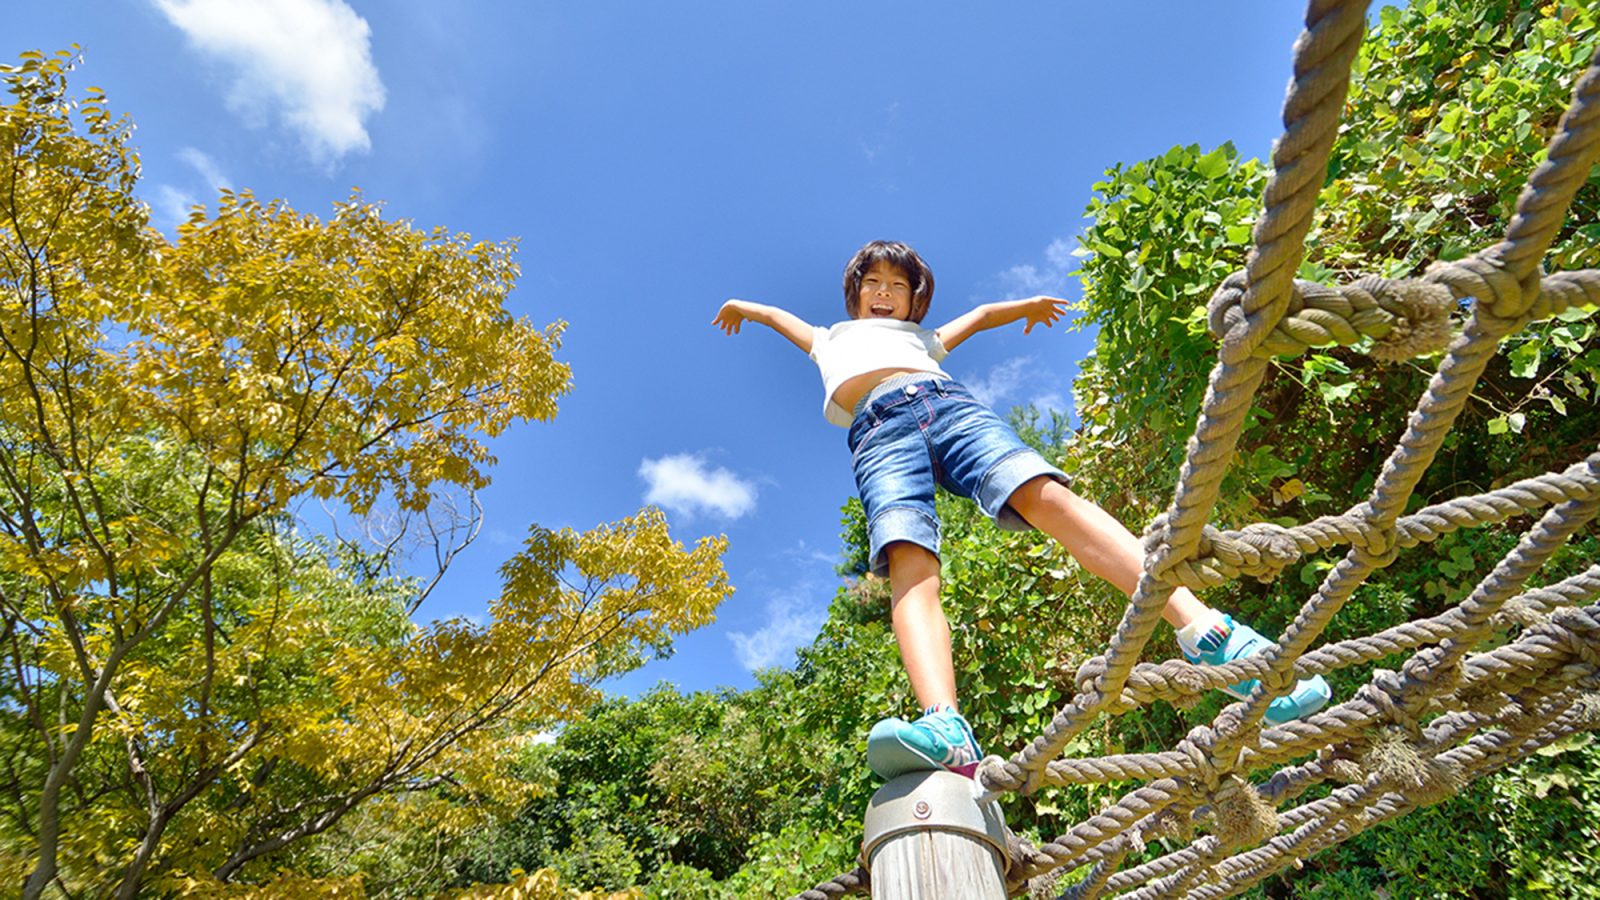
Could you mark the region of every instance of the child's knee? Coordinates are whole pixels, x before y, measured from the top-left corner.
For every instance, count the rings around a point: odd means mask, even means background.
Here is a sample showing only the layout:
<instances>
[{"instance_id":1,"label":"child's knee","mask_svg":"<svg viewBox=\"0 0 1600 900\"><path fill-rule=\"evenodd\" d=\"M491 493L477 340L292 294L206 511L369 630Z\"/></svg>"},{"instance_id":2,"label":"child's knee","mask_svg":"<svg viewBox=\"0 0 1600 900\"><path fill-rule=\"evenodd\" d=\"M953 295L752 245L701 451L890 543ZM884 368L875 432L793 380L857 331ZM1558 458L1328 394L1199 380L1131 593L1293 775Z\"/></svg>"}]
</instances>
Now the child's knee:
<instances>
[{"instance_id":1,"label":"child's knee","mask_svg":"<svg viewBox=\"0 0 1600 900\"><path fill-rule=\"evenodd\" d=\"M940 564L937 556L925 547L909 541L896 541L885 546L884 551L888 563L890 582L921 580L938 577Z\"/></svg>"},{"instance_id":2,"label":"child's knee","mask_svg":"<svg viewBox=\"0 0 1600 900\"><path fill-rule=\"evenodd\" d=\"M1056 478L1049 475L1040 475L1026 481L1016 489L1006 502L1031 522L1030 512L1037 514L1051 507L1064 510L1078 500L1078 496Z\"/></svg>"}]
</instances>

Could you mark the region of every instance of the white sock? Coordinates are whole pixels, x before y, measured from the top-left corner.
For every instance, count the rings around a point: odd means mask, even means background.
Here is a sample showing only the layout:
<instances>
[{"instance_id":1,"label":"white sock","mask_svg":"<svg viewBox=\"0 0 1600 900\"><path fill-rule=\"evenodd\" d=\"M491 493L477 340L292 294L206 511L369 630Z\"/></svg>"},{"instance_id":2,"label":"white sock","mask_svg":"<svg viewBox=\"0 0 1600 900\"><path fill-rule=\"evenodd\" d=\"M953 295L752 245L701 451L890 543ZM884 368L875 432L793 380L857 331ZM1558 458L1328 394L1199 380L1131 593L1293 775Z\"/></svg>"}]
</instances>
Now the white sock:
<instances>
[{"instance_id":1,"label":"white sock","mask_svg":"<svg viewBox=\"0 0 1600 900\"><path fill-rule=\"evenodd\" d=\"M1223 614L1209 607L1206 611L1189 624L1176 630L1176 637L1180 645L1189 656L1199 656L1198 640L1224 619Z\"/></svg>"}]
</instances>

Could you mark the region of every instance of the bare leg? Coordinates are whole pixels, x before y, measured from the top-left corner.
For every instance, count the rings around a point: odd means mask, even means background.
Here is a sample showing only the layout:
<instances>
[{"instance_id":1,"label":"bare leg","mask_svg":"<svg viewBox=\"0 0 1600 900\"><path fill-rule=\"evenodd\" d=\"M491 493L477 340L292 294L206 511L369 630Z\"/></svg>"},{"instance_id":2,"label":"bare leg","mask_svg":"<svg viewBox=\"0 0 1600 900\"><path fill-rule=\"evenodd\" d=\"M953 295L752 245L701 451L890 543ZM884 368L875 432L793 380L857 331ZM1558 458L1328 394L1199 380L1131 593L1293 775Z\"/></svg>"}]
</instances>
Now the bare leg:
<instances>
[{"instance_id":1,"label":"bare leg","mask_svg":"<svg viewBox=\"0 0 1600 900\"><path fill-rule=\"evenodd\" d=\"M1142 572L1143 551L1140 541L1107 512L1047 476L1030 480L1014 492L1009 501L1026 520L1052 536L1090 571L1131 595ZM1299 681L1288 694L1273 699L1265 715L1269 722L1278 723L1304 717L1323 707L1331 698L1329 687L1320 675ZM1194 624L1196 631L1213 627L1220 617L1184 587L1175 588L1162 613L1175 630ZM1222 648L1209 648L1207 652L1222 653L1222 662L1254 653L1262 638L1251 629L1231 630ZM1253 679L1229 687L1227 692L1241 699L1257 687ZM1185 636L1180 630L1178 638L1186 654L1199 655L1196 646L1198 635ZM1247 638L1236 646L1233 639L1243 632Z\"/></svg>"},{"instance_id":2,"label":"bare leg","mask_svg":"<svg viewBox=\"0 0 1600 900\"><path fill-rule=\"evenodd\" d=\"M898 540L886 547L892 594L892 622L903 663L920 706L925 709L938 704L957 706L950 631L940 600L939 559L922 546Z\"/></svg>"},{"instance_id":3,"label":"bare leg","mask_svg":"<svg viewBox=\"0 0 1600 900\"><path fill-rule=\"evenodd\" d=\"M1141 543L1126 527L1096 504L1082 497L1050 477L1040 476L1025 483L1010 496L1009 502L1028 522L1051 536L1090 572L1108 581L1131 597L1142 571L1143 551ZM1209 611L1208 607L1185 587L1178 587L1171 595L1163 612L1164 619L1176 629L1187 625Z\"/></svg>"}]
</instances>

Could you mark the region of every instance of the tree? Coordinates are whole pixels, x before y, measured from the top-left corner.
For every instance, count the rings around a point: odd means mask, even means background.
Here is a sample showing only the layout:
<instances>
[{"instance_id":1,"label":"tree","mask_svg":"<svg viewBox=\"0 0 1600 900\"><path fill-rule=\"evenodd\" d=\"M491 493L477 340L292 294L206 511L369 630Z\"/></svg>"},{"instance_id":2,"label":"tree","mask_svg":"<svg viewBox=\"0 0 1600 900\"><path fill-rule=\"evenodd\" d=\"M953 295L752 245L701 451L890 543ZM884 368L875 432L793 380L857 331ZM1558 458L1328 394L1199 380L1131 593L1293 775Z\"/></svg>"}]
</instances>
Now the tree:
<instances>
[{"instance_id":1,"label":"tree","mask_svg":"<svg viewBox=\"0 0 1600 900\"><path fill-rule=\"evenodd\" d=\"M1302 277L1342 283L1367 272L1402 278L1434 258L1454 259L1494 241L1600 33L1592 3L1423 1L1384 11L1363 46ZM1082 243L1083 323L1099 328L1095 350L1075 387L1081 427L1068 437L1030 429L1045 452L1075 476L1075 486L1139 529L1167 503L1216 351L1206 328L1206 301L1226 275L1242 267L1266 175L1263 165L1224 147L1177 147L1150 160L1113 165L1096 186ZM1578 739L1554 747L1513 774L1482 781L1453 800L1361 835L1309 861L1292 883L1269 885L1271 896L1366 897L1398 885L1415 895L1594 895L1595 747ZM963 706L990 752L1014 751L1038 733L1073 684L1077 664L1103 647L1126 601L1085 575L1045 539L996 531L967 504L940 499L942 574ZM1358 351L1330 347L1275 362L1275 375L1257 397L1217 515L1228 526L1266 519L1301 521L1343 510L1367 491L1428 375L1410 364L1380 365ZM865 579L841 589L822 631L793 671L767 673L765 685L730 702L745 704L774 684L789 715L768 720L763 745L811 775L790 780L806 847L833 847L859 840L859 813L874 784L866 774L860 746L874 717L910 711L888 630L885 593ZM1578 310L1507 341L1420 490L1423 497L1453 496L1572 462L1595 449L1597 373L1591 310ZM1366 634L1457 601L1513 539L1515 529L1466 531L1404 556L1359 591L1329 629L1330 639ZM1090 727L1068 751L1081 756L1169 749L1189 727L1211 720L1224 698L1214 693L1190 713L1154 705ZM1273 632L1297 609L1327 561L1314 559L1272 585L1231 583L1206 598ZM1008 825L1026 835L1054 837L1099 809L1108 788L1005 798ZM748 850L746 867L720 883L684 867L666 866L650 884L669 897L785 896L795 885L750 890L771 841ZM1551 268L1593 267L1600 255L1600 174L1583 187L1550 256ZM853 500L844 513L844 570L857 575L865 568L865 525ZM1600 544L1592 526L1549 573L1553 580L1594 563ZM1336 673L1341 699L1370 674L1369 667ZM826 864L807 869L812 884L839 868ZM1439 847L1440 827L1451 827L1457 840ZM1152 655L1177 653L1167 636Z\"/></svg>"},{"instance_id":2,"label":"tree","mask_svg":"<svg viewBox=\"0 0 1600 900\"><path fill-rule=\"evenodd\" d=\"M292 843L325 830L364 802L442 790L487 801L525 789L500 771L527 725L550 728L596 700L593 684L669 647L673 635L706 623L728 591L718 538L682 548L655 509L585 533L532 528L523 549L505 565L490 625L453 621L417 627L406 619L426 585L397 576L394 557L306 539L294 531L295 505L315 497L359 517L386 505L413 519L486 485L492 459L481 441L522 420L551 420L571 374L555 357L563 324L537 328L503 309L517 274L513 247L390 220L357 195L324 220L226 191L212 215L196 209L171 243L147 225L127 118L113 119L99 91L68 97L71 54L29 54L1 71L11 99L0 124L0 412L0 730L9 761L2 786L5 877L35 898L51 885L133 897L152 877L165 889L246 876Z\"/></svg>"},{"instance_id":3,"label":"tree","mask_svg":"<svg viewBox=\"0 0 1600 900\"><path fill-rule=\"evenodd\" d=\"M1432 259L1458 259L1497 240L1585 65L1600 45L1600 22L1592 5L1556 2L1425 1L1383 10L1361 50L1301 277L1346 284L1367 273L1396 278L1418 275ZM1102 327L1077 389L1083 424L1067 458L1081 485L1138 527L1165 506L1213 356L1204 303L1222 276L1241 267L1264 174L1225 148L1177 148L1156 159L1111 169L1096 189L1082 249L1086 318ZM1275 374L1255 397L1216 515L1228 527L1265 519L1298 522L1341 511L1364 498L1428 378L1429 364L1380 364L1357 348L1326 347L1274 361ZM1416 502L1435 502L1568 465L1594 451L1600 369L1591 309L1576 309L1505 340L1416 493ZM1511 892L1556 884L1555 893L1576 895L1594 881L1595 867L1528 864L1529 807L1541 806L1547 822L1569 819L1568 804L1531 796L1521 774L1490 779L1439 810L1443 818L1482 826L1462 833L1458 858L1442 863L1419 851L1432 814L1402 820L1310 862L1299 880L1319 896L1369 896L1400 872L1425 882L1416 893ZM1416 616L1432 614L1459 600L1515 541L1517 522L1504 529L1466 530L1403 556L1360 588L1327 631L1331 640L1369 633ZM1310 559L1272 585L1230 584L1207 598L1248 618L1268 633L1281 628L1331 563ZM1551 269L1593 267L1600 258L1600 175L1591 172L1546 260ZM1593 563L1600 548L1592 525L1545 574L1553 581ZM1335 674L1335 696L1345 696L1387 660ZM1491 792L1519 813L1497 829L1485 812ZM1170 746L1181 731L1167 727L1129 745L1131 750ZM1598 809L1573 778L1558 782L1572 808Z\"/></svg>"}]
</instances>

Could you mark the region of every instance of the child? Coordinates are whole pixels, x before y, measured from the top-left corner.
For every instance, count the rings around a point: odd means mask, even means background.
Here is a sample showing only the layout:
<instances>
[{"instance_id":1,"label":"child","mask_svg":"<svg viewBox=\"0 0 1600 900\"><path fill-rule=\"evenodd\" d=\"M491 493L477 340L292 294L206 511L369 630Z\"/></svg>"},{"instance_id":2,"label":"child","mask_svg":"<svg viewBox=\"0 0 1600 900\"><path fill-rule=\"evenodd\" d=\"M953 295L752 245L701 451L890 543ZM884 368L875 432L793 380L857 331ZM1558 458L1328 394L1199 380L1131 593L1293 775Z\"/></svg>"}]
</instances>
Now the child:
<instances>
[{"instance_id":1,"label":"child","mask_svg":"<svg viewBox=\"0 0 1600 900\"><path fill-rule=\"evenodd\" d=\"M958 710L949 627L940 603L939 524L934 511L934 484L975 501L1002 529L1045 531L1090 571L1131 595L1142 572L1142 544L1112 516L1068 489L1068 478L1020 440L1008 426L938 366L946 354L975 333L1025 319L1024 334L1040 323L1051 327L1066 311L1066 301L1045 296L982 305L932 331L921 326L935 287L931 271L914 250L899 242L873 241L854 254L844 272L845 321L828 327L812 326L783 309L739 300L727 300L712 322L730 336L747 320L769 326L809 355L819 365L824 383L824 416L831 423L847 428L853 468L868 524L871 572L890 578L892 626L911 685L925 715L911 723L892 717L875 724L868 739L868 764L884 779L912 770L943 768L971 776L982 756L971 729ZM1267 643L1257 632L1206 606L1186 588L1176 589L1163 612L1189 659L1215 665L1253 654ZM1266 715L1273 723L1298 718L1318 710L1330 697L1321 676L1299 682L1289 695L1274 700ZM1253 680L1229 686L1228 693L1244 699L1257 683Z\"/></svg>"}]
</instances>

